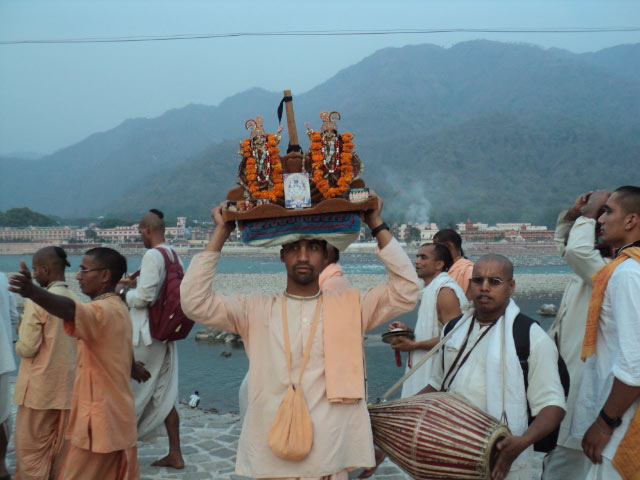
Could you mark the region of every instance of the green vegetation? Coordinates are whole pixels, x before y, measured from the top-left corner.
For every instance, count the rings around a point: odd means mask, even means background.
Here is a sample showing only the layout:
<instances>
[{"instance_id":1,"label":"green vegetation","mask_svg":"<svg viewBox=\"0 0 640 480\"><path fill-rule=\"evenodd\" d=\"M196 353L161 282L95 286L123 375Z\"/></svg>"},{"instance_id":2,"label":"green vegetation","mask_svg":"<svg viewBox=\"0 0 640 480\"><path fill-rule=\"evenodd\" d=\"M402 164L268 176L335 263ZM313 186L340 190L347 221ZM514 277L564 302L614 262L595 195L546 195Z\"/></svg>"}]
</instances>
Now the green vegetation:
<instances>
[{"instance_id":1,"label":"green vegetation","mask_svg":"<svg viewBox=\"0 0 640 480\"><path fill-rule=\"evenodd\" d=\"M308 120L317 129L321 110L338 110L342 116L338 129L355 133L355 148L365 163L364 180L385 199L385 215L398 220L408 220L407 211L415 215L417 206L442 227L468 218L474 222L521 221L553 226L559 209L571 205L577 195L593 188L610 188L636 182L640 147L640 77L635 66L640 55L640 44L615 47L591 54L579 54L527 45L472 40L446 49L431 44L382 49L293 100L299 125ZM151 207L163 210L170 225L178 214L205 220L236 182L238 140L245 134L243 127L245 120L263 114L267 132L276 130L275 109L282 94L255 89L231 97L215 107L192 105L165 113L160 118L129 120L111 131L93 135L84 141L42 159L8 163L0 158L0 208L7 208L9 200L66 216L103 216L138 219ZM303 149L309 147L306 135L298 131ZM284 152L288 140L285 135L280 146ZM38 185L39 189L24 189L24 185Z\"/></svg>"},{"instance_id":2,"label":"green vegetation","mask_svg":"<svg viewBox=\"0 0 640 480\"><path fill-rule=\"evenodd\" d=\"M47 216L37 212L33 211L26 207L21 208L13 208L8 210L4 213L0 211L0 227L16 227L39 226L54 226L59 224L56 221Z\"/></svg>"}]
</instances>

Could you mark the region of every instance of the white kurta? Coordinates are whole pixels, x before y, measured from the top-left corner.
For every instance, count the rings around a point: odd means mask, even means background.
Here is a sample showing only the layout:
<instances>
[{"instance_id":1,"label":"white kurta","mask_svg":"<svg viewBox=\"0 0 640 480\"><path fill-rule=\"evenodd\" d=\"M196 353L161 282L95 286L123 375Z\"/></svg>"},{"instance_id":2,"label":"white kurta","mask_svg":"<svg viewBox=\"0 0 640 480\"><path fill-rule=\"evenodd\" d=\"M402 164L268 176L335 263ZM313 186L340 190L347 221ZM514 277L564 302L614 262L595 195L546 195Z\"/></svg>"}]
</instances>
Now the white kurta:
<instances>
[{"instance_id":1,"label":"white kurta","mask_svg":"<svg viewBox=\"0 0 640 480\"><path fill-rule=\"evenodd\" d=\"M8 291L8 280L4 273L0 273L0 425L6 420L10 412L10 390L8 382L8 374L16 369L16 365L14 356L13 335L13 330L19 319L15 298L12 293Z\"/></svg>"},{"instance_id":2,"label":"white kurta","mask_svg":"<svg viewBox=\"0 0 640 480\"><path fill-rule=\"evenodd\" d=\"M576 438L569 438L569 434L575 401L582 373L584 363L580 359L589 302L592 290L592 282L590 277L606 264L605 260L594 247L596 220L581 216L574 222L564 221L565 211L559 217L555 237L562 236L556 240L560 252L573 272L565 289L556 318L548 333L555 341L568 369L571 381L567 404L567 412L561 425L558 441L558 445L582 451L581 444ZM564 246L564 230L569 227L568 240Z\"/></svg>"},{"instance_id":3,"label":"white kurta","mask_svg":"<svg viewBox=\"0 0 640 480\"><path fill-rule=\"evenodd\" d=\"M557 368L557 349L551 340L538 325L533 325L530 330L530 348L528 382L528 388L525 396L523 373L516 352L512 332L513 320L519 311L512 299L505 313L475 347L449 386L447 391L461 395L472 404L497 418L501 416L502 394L503 384L506 389L505 401L510 430L515 435L520 435L527 429L527 399L532 413L535 417L545 406L557 406L565 409L565 399ZM445 375L459 352L473 314L471 308L460 321L464 323L445 344L437 358L430 385L439 392ZM508 480L529 478L533 446L529 446L513 463ZM489 326L481 326L475 322L462 357L471 349L481 334ZM503 325L504 331L505 368L506 374L501 382L501 344Z\"/></svg>"},{"instance_id":4,"label":"white kurta","mask_svg":"<svg viewBox=\"0 0 640 480\"><path fill-rule=\"evenodd\" d=\"M177 350L174 342L160 341L152 338L150 333L148 307L156 301L166 275L165 263L162 254L155 249L147 249L143 256L136 288L127 292L126 302L129 307L133 330L133 347L135 359L144 363L151 376L147 382L139 383L132 380L131 387L135 400L138 434L139 440L150 441L164 432L164 421L177 401L178 393L178 363ZM174 258L168 245L164 244L159 247L166 249L170 259Z\"/></svg>"},{"instance_id":5,"label":"white kurta","mask_svg":"<svg viewBox=\"0 0 640 480\"><path fill-rule=\"evenodd\" d=\"M627 259L616 268L610 278L605 291L598 324L596 354L588 358L585 364L576 402L570 435L581 440L587 429L596 419L611 391L614 377L627 385L636 387L640 385L640 264L632 259ZM636 400L623 414L621 426L615 429L609 441L602 452L602 456L612 460L619 445L638 407L640 400Z\"/></svg>"},{"instance_id":6,"label":"white kurta","mask_svg":"<svg viewBox=\"0 0 640 480\"><path fill-rule=\"evenodd\" d=\"M254 478L315 477L334 474L350 467L371 467L375 465L372 435L366 400L351 404L331 403L327 399L324 365L323 319L321 315L312 343L310 356L301 384L313 425L313 446L307 457L297 462L280 459L269 449L267 440L272 424L289 382L283 344L282 295L234 295L226 297L211 291L211 283L221 254L206 251L194 257L184 278L181 289L182 308L187 315L199 323L238 333L242 336L249 361L249 406L244 420L237 451L236 473ZM369 330L415 308L419 291L417 276L411 262L398 243L394 239L378 253L387 270L389 282L360 294L361 322L363 331ZM303 349L309 337L317 299L301 300L291 298L286 301L291 351L291 377L297 379L301 365ZM330 301L330 296L340 293L328 293L325 302Z\"/></svg>"},{"instance_id":7,"label":"white kurta","mask_svg":"<svg viewBox=\"0 0 640 480\"><path fill-rule=\"evenodd\" d=\"M443 287L452 289L457 297L462 311L466 306L468 301L464 292L454 279L446 272L442 272L422 289L420 303L416 325L414 330L415 336L415 341L425 341L440 335L442 327L437 315L437 297ZM401 398L405 398L416 394L428 384L430 379L434 360L438 356L434 356L428 360L403 383ZM410 352L405 372L409 370L419 362L430 351L425 349L418 349Z\"/></svg>"}]
</instances>

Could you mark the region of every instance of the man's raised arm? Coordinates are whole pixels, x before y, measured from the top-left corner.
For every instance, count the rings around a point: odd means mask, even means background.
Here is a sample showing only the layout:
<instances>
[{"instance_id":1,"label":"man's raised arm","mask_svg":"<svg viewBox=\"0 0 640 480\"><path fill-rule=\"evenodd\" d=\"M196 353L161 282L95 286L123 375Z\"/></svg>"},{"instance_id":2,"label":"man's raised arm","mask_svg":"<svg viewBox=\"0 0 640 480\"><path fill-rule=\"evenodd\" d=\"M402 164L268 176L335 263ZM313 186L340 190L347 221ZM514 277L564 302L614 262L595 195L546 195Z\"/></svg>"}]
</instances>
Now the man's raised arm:
<instances>
[{"instance_id":1,"label":"man's raised arm","mask_svg":"<svg viewBox=\"0 0 640 480\"><path fill-rule=\"evenodd\" d=\"M365 331L370 330L402 314L414 310L420 292L419 281L413 264L401 247L391 234L388 227L381 219L382 200L378 197L378 208L365 212L365 221L378 242L378 254L385 266L388 277L388 282L367 291L361 297L362 318Z\"/></svg>"},{"instance_id":2,"label":"man's raised arm","mask_svg":"<svg viewBox=\"0 0 640 480\"><path fill-rule=\"evenodd\" d=\"M223 296L212 291L212 283L220 256L221 250L225 242L236 226L231 222L224 222L221 212L227 202L223 202L211 211L211 216L216 226L213 234L204 251L193 258L182 281L180 289L181 303L183 311L188 318L199 323L239 334L236 324L236 320L241 314L240 309L236 309L232 302L226 302Z\"/></svg>"}]
</instances>

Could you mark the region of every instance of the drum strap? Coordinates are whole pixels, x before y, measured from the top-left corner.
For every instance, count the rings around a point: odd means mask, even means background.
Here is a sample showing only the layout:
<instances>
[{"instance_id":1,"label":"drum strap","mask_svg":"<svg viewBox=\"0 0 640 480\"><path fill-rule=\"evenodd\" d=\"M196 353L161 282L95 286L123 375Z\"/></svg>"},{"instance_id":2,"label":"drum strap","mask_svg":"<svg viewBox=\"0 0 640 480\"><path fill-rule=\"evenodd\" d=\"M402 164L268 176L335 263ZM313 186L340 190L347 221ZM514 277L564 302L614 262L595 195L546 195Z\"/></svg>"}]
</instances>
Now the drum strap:
<instances>
[{"instance_id":1,"label":"drum strap","mask_svg":"<svg viewBox=\"0 0 640 480\"><path fill-rule=\"evenodd\" d=\"M478 338L462 359L460 359L466 348L473 327L476 320L474 315L463 344L458 353L454 361L448 370L444 378L440 391L445 392L449 389L458 372L469 357L472 351L497 322L492 323L480 334ZM445 386L448 378L450 380L446 388ZM459 360L460 360L460 365L456 368ZM450 379L448 377L452 375Z\"/></svg>"}]
</instances>

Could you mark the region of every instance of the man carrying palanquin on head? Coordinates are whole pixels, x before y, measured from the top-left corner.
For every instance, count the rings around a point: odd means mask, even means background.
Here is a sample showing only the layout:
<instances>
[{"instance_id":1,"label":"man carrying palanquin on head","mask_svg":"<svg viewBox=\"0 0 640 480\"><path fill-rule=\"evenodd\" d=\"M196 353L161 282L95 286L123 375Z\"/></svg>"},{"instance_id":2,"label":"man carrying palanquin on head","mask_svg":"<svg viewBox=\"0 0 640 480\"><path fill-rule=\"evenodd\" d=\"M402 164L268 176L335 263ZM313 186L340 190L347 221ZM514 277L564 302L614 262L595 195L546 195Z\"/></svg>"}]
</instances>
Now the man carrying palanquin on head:
<instances>
[{"instance_id":1,"label":"man carrying palanquin on head","mask_svg":"<svg viewBox=\"0 0 640 480\"><path fill-rule=\"evenodd\" d=\"M15 432L16 457L17 461L15 479L30 480L47 480L51 477L55 478L59 471L64 434L68 422L76 370L77 340L64 333L62 320L50 314L31 300L26 300L15 351L22 358L15 386L14 400L18 407ZM63 248L51 246L38 250L33 257L33 277L41 287L53 294L63 296L75 301L76 297L65 282L65 266L70 266Z\"/></svg>"},{"instance_id":2,"label":"man carrying palanquin on head","mask_svg":"<svg viewBox=\"0 0 640 480\"><path fill-rule=\"evenodd\" d=\"M83 257L77 276L82 292L91 298L91 303L81 304L63 295L56 295L33 284L30 271L22 261L18 275L11 276L10 290L30 299L49 313L63 320L65 333L78 339L77 373L73 391L69 423L65 437L70 443L64 459L59 480L134 480L139 478L136 442L137 438L134 401L129 382L131 376L141 380L148 379L148 371L139 372L133 359L131 322L126 306L115 292L115 287L126 270L126 259L115 250L107 248L95 248L87 251Z\"/></svg>"},{"instance_id":3,"label":"man carrying palanquin on head","mask_svg":"<svg viewBox=\"0 0 640 480\"><path fill-rule=\"evenodd\" d=\"M433 242L443 244L448 248L453 259L453 264L447 273L458 283L469 299L469 289L474 263L464 257L464 253L462 247L462 239L458 233L451 229L444 229L437 232L433 238Z\"/></svg>"},{"instance_id":4,"label":"man carrying palanquin on head","mask_svg":"<svg viewBox=\"0 0 640 480\"><path fill-rule=\"evenodd\" d=\"M362 293L355 290L322 292L317 280L327 260L326 242L317 238L304 239L283 245L280 257L287 270L287 287L282 295L234 295L227 297L211 291L211 284L224 242L233 230L233 224L224 222L221 214L223 205L216 207L211 214L217 228L204 252L194 257L181 285L182 308L186 315L198 322L241 334L249 360L249 404L238 446L236 473L254 478L347 480L349 468L373 467L375 463L371 428L364 392L363 351L363 333L415 307L419 290L417 277L411 263L380 217L381 200L377 209L366 212L365 220L378 242L378 254L388 270L389 282ZM285 394L302 369L305 353L308 360L297 389L302 389L311 420L313 433L311 448L300 460L286 460L270 449L271 429ZM287 367L286 338L290 340L291 366Z\"/></svg>"},{"instance_id":5,"label":"man carrying palanquin on head","mask_svg":"<svg viewBox=\"0 0 640 480\"><path fill-rule=\"evenodd\" d=\"M640 224L640 186L624 186L617 189L608 197L598 221L601 226L602 240L616 250L614 259L592 276L593 290L588 311L581 357L585 363L576 400L570 435L582 439L581 446L590 463L586 478L590 480L638 480L640 473Z\"/></svg>"}]
</instances>

